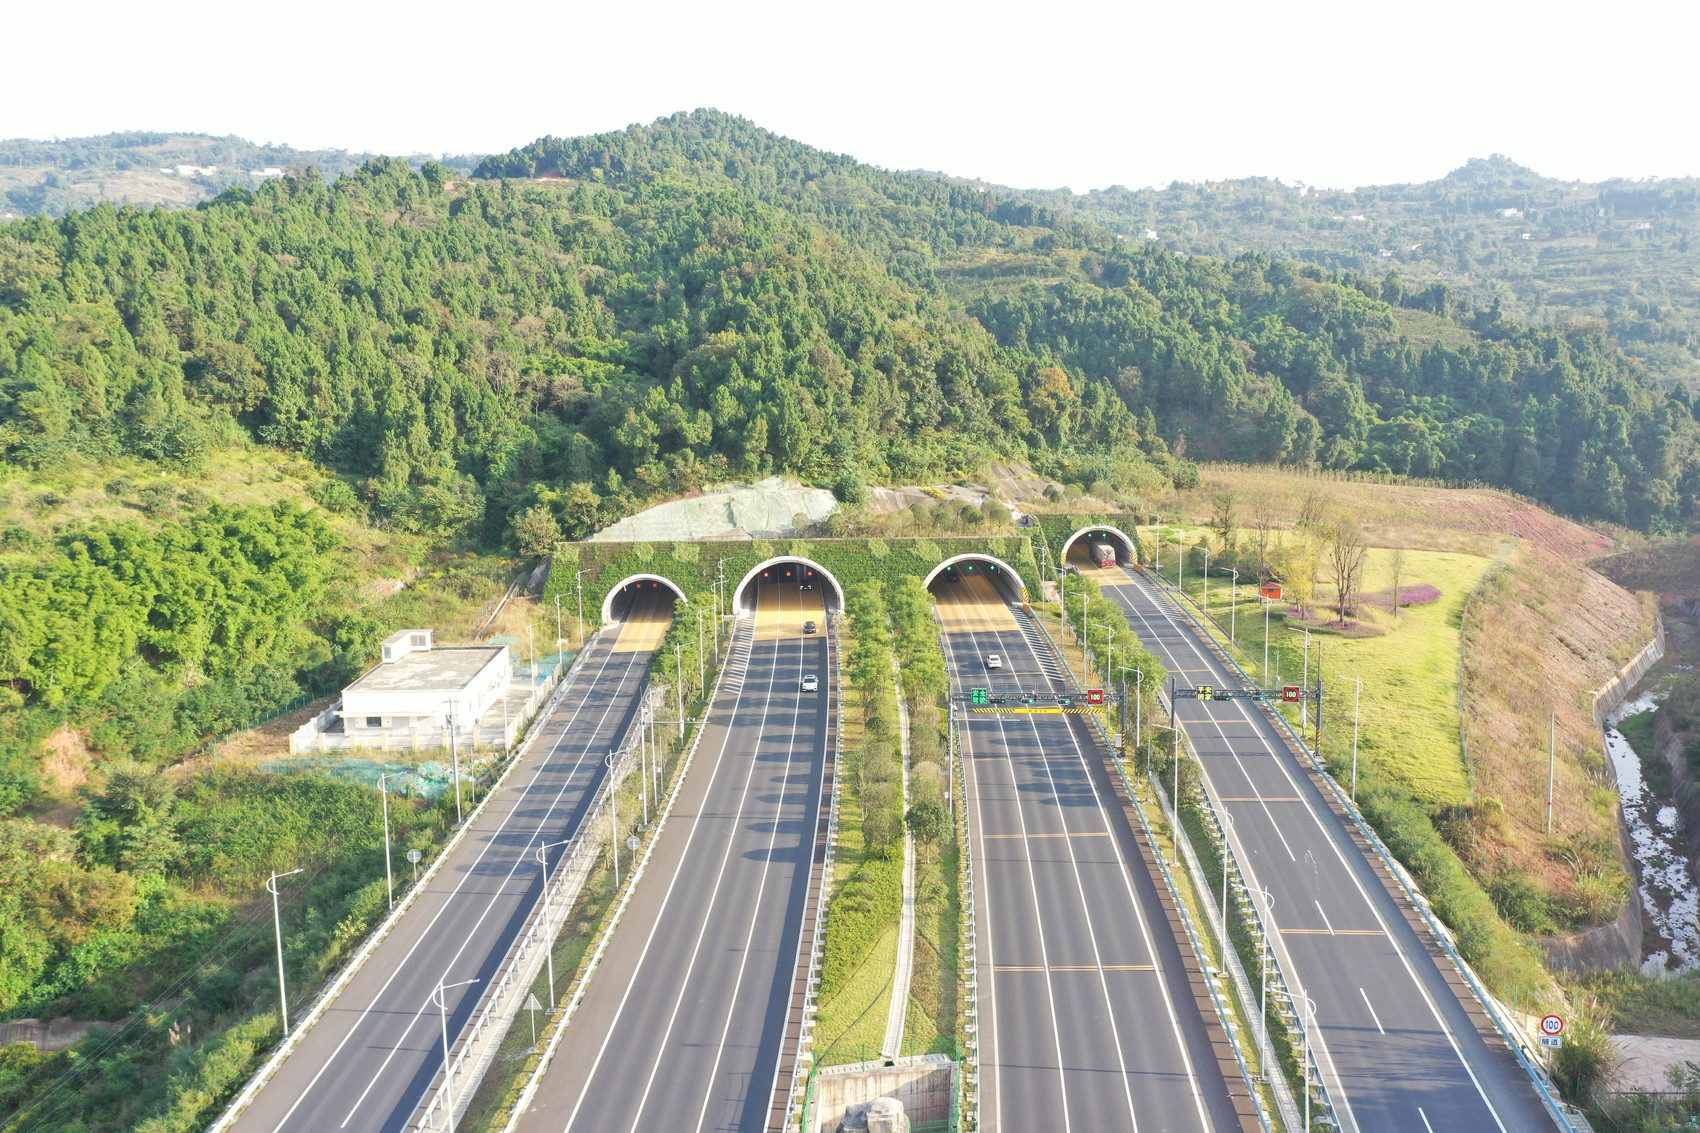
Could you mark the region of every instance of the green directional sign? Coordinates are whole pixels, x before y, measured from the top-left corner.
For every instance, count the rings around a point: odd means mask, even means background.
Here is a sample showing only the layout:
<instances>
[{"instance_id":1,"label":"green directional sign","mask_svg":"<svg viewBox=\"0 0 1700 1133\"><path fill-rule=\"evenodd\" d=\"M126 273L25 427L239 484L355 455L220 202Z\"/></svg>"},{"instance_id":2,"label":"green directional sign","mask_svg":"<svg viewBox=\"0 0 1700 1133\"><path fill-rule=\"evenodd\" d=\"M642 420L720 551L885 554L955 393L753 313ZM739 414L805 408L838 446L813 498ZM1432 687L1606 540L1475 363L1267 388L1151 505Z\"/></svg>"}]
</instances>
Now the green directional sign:
<instances>
[{"instance_id":1,"label":"green directional sign","mask_svg":"<svg viewBox=\"0 0 1700 1133\"><path fill-rule=\"evenodd\" d=\"M984 688L973 688L971 691L971 703L978 705L982 705L988 703L988 690Z\"/></svg>"}]
</instances>

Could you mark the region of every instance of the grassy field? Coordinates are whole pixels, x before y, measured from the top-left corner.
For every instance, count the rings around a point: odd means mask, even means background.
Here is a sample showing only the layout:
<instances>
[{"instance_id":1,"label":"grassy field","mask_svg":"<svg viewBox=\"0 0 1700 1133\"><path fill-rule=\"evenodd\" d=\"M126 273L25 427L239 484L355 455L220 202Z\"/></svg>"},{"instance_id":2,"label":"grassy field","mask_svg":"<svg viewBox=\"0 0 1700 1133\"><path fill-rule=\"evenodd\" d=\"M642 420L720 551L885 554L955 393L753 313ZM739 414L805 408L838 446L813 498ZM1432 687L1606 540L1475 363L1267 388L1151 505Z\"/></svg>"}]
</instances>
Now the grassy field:
<instances>
[{"instance_id":1,"label":"grassy field","mask_svg":"<svg viewBox=\"0 0 1700 1133\"><path fill-rule=\"evenodd\" d=\"M1427 583L1441 592L1437 600L1404 608L1396 620L1389 611L1364 606L1354 617L1374 636L1352 637L1314 629L1310 635L1309 676L1313 686L1320 668L1325 687L1322 747L1327 754L1351 756L1356 678L1363 681L1359 719L1359 757L1427 803L1444 804L1468 802L1472 788L1459 734L1459 683L1460 615L1471 590L1492 560L1471 553L1406 550L1401 586L1404 591ZM1237 591L1237 616L1230 617L1236 596L1230 575L1213 573L1207 589L1198 569L1183 571L1184 590L1199 602L1208 597L1208 610L1222 625L1234 627L1246 672L1270 685L1302 683L1306 672L1305 636L1290 605L1271 604L1268 634L1268 674L1263 674L1265 627L1261 602L1249 584ZM1390 588L1390 549L1372 548L1365 566L1365 591ZM1164 528L1167 548L1180 533L1189 547L1203 536L1202 529ZM1171 553L1164 575L1173 580L1174 560Z\"/></svg>"}]
</instances>

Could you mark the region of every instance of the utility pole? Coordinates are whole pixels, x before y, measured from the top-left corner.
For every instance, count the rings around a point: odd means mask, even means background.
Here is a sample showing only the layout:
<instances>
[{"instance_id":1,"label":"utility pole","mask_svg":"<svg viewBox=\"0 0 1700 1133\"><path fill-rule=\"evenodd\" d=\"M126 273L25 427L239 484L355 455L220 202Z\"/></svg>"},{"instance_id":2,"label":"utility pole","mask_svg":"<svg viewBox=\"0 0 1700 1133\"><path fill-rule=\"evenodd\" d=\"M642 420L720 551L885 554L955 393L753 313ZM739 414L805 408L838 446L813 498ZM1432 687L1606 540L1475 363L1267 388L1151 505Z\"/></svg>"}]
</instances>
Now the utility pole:
<instances>
[{"instance_id":1,"label":"utility pole","mask_svg":"<svg viewBox=\"0 0 1700 1133\"><path fill-rule=\"evenodd\" d=\"M274 872L266 882L266 887L273 897L274 913L274 929L276 940L279 984L280 1006L283 1034L286 1039L289 1034L289 1021L285 981L285 971L281 931L281 923L277 882L282 878L305 871L303 867L283 873Z\"/></svg>"},{"instance_id":2,"label":"utility pole","mask_svg":"<svg viewBox=\"0 0 1700 1133\"><path fill-rule=\"evenodd\" d=\"M699 656L699 690L706 690L706 667L702 618L702 611L700 607L697 609Z\"/></svg>"},{"instance_id":3,"label":"utility pole","mask_svg":"<svg viewBox=\"0 0 1700 1133\"><path fill-rule=\"evenodd\" d=\"M455 705L453 701L446 701L445 722L451 740L451 753L456 794L457 816L457 825L463 820L460 771L458 759L458 750Z\"/></svg>"},{"instance_id":4,"label":"utility pole","mask_svg":"<svg viewBox=\"0 0 1700 1133\"><path fill-rule=\"evenodd\" d=\"M379 783L383 809L384 842L386 869L386 882L389 909L393 912L393 877L391 865L391 841L388 818L386 779L396 773L387 772L380 774Z\"/></svg>"},{"instance_id":5,"label":"utility pole","mask_svg":"<svg viewBox=\"0 0 1700 1133\"><path fill-rule=\"evenodd\" d=\"M1555 736L1555 712L1549 712L1549 773L1546 822L1546 834L1550 836L1552 832L1553 809L1554 804L1555 764L1556 757Z\"/></svg>"},{"instance_id":6,"label":"utility pole","mask_svg":"<svg viewBox=\"0 0 1700 1133\"><path fill-rule=\"evenodd\" d=\"M683 744L685 733L682 694L683 675L682 664L682 642L675 645L676 657L676 662L675 666L676 678L675 684L679 715L679 735L680 743Z\"/></svg>"}]
</instances>

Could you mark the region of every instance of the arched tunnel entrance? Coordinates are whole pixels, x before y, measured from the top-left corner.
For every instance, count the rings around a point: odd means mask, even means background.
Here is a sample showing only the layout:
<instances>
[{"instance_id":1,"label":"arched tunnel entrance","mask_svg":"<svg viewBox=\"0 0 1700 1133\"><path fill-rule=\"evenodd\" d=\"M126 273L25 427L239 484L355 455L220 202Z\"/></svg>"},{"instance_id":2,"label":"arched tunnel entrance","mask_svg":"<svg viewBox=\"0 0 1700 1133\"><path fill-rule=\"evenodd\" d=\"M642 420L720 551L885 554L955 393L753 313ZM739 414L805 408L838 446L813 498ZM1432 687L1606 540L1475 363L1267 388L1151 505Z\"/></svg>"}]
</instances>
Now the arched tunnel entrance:
<instances>
[{"instance_id":1,"label":"arched tunnel entrance","mask_svg":"<svg viewBox=\"0 0 1700 1133\"><path fill-rule=\"evenodd\" d=\"M1010 609L1025 600L1023 584L1018 573L1007 563L988 555L964 554L945 560L930 572L924 582L937 601L940 617L947 632L1001 631L1017 627Z\"/></svg>"},{"instance_id":2,"label":"arched tunnel entrance","mask_svg":"<svg viewBox=\"0 0 1700 1133\"><path fill-rule=\"evenodd\" d=\"M1126 567L1137 563L1136 543L1127 534L1114 527L1096 526L1080 529L1070 536L1063 546L1063 562L1082 570L1099 569L1118 565Z\"/></svg>"},{"instance_id":3,"label":"arched tunnel entrance","mask_svg":"<svg viewBox=\"0 0 1700 1133\"><path fill-rule=\"evenodd\" d=\"M739 617L754 616L763 632L811 634L824 631L828 616L843 608L843 592L838 580L825 568L818 563L803 558L781 557L760 563L746 574L733 593L733 608Z\"/></svg>"},{"instance_id":4,"label":"arched tunnel entrance","mask_svg":"<svg viewBox=\"0 0 1700 1133\"><path fill-rule=\"evenodd\" d=\"M676 583L657 575L635 575L627 578L612 588L604 598L602 613L603 625L618 625L616 652L653 651L665 636L677 608L688 603L688 599Z\"/></svg>"}]
</instances>

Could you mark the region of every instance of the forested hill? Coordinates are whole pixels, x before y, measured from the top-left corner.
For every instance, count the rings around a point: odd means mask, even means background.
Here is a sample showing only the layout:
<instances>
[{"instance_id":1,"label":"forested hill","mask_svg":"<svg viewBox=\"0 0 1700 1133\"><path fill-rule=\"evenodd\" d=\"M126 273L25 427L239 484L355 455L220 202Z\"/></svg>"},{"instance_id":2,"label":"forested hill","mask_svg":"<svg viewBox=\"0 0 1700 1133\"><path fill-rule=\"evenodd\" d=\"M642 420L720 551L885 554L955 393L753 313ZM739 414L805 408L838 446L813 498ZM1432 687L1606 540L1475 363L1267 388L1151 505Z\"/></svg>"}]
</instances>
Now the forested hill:
<instances>
[{"instance_id":1,"label":"forested hill","mask_svg":"<svg viewBox=\"0 0 1700 1133\"><path fill-rule=\"evenodd\" d=\"M1067 190L1021 191L962 181L1011 199L1103 224L1132 239L1150 239L1169 250L1222 257L1259 252L1378 277L1397 275L1407 288L1422 290L1437 282L1480 308L1499 304L1507 316L1534 322L1597 320L1654 376L1700 389L1700 178L1564 182L1496 155L1472 160L1435 181L1333 190L1256 178L1132 190L1119 186L1077 194Z\"/></svg>"},{"instance_id":2,"label":"forested hill","mask_svg":"<svg viewBox=\"0 0 1700 1133\"><path fill-rule=\"evenodd\" d=\"M1571 512L1657 528L1685 523L1695 494L1695 421L1686 395L1656 391L1599 334L1521 327L1446 296L1259 258L1224 262L1176 256L1054 212L921 175L888 173L778 137L741 120L708 110L590 139L545 140L483 164L471 180L438 165L377 161L331 184L309 174L231 190L194 210L148 212L105 205L63 218L18 220L0 229L0 452L14 464L40 466L121 451L190 469L234 430L322 461L345 477L357 505L400 527L499 543L514 515L541 503L566 533L578 535L650 498L729 476L786 471L814 481L911 480L966 474L994 456L1028 456L1056 475L1105 480L1130 499L1186 469L1169 454L1322 464L1508 484Z\"/></svg>"}]
</instances>

